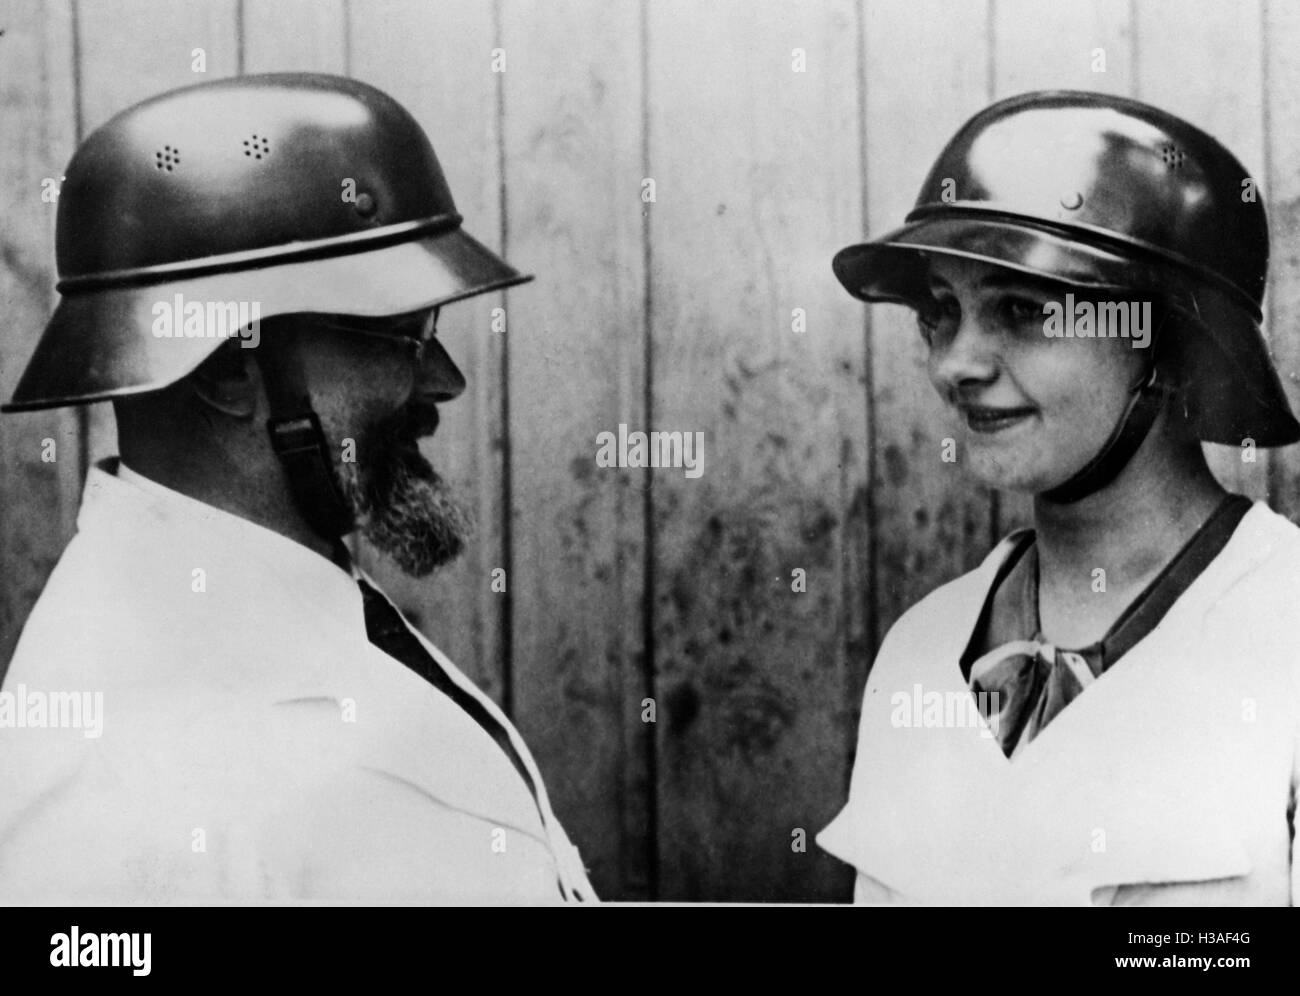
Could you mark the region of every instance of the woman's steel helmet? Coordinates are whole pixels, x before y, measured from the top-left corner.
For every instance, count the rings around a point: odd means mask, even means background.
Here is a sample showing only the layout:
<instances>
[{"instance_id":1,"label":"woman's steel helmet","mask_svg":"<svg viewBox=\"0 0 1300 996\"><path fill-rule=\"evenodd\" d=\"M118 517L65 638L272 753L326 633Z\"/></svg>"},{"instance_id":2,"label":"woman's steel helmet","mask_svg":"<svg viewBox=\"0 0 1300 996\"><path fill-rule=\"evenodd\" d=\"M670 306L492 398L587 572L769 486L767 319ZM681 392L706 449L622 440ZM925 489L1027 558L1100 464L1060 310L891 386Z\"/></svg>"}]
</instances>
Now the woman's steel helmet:
<instances>
[{"instance_id":1,"label":"woman's steel helmet","mask_svg":"<svg viewBox=\"0 0 1300 996\"><path fill-rule=\"evenodd\" d=\"M863 300L916 304L927 299L927 256L937 254L968 258L1101 293L1150 294L1164 304L1170 319L1155 352L1157 365L1176 354L1181 369L1178 401L1199 439L1236 446L1248 437L1260 446L1278 446L1300 441L1300 427L1291 411L1260 329L1269 254L1267 219L1256 180L1218 140L1175 116L1128 98L1083 92L1053 91L1023 94L996 103L970 119L941 152L903 226L875 240L843 249L833 258L834 273L850 293ZM1136 449L1131 422L1143 420L1143 400L1135 398L1111 442L1128 428L1126 448Z\"/></svg>"}]
</instances>

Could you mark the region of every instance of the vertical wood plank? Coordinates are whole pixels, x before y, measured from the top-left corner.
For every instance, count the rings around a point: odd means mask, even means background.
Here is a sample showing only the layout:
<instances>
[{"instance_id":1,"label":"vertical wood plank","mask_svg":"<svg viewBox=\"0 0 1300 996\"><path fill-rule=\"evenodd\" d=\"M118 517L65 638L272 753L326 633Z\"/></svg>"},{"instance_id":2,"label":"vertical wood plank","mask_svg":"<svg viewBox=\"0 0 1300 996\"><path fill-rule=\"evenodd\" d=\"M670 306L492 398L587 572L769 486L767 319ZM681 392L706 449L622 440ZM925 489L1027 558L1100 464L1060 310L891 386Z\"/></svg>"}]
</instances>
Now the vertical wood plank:
<instances>
[{"instance_id":1,"label":"vertical wood plank","mask_svg":"<svg viewBox=\"0 0 1300 996\"><path fill-rule=\"evenodd\" d=\"M463 396L441 408L442 421L436 437L423 443L425 454L473 508L479 529L461 560L420 582L403 578L386 560L371 564L381 582L417 625L499 702L507 701L505 629L509 594L491 592L491 570L508 567L504 511L503 343L491 330L491 310L503 305L503 294L489 294L448 306L441 312L438 336L467 379ZM428 134L447 177L466 230L491 248L500 249L502 180L499 165L499 75L491 72L492 51L497 45L492 5L476 0L429 3L424 0L352 4L350 22L351 75L389 93L415 115Z\"/></svg>"},{"instance_id":2,"label":"vertical wood plank","mask_svg":"<svg viewBox=\"0 0 1300 996\"><path fill-rule=\"evenodd\" d=\"M1213 0L1156 0L1136 5L1138 55L1137 96L1196 124L1226 145L1255 177L1264 175L1262 8L1256 0L1224 4ZM1271 456L1268 450L1257 450L1255 463L1244 463L1239 448L1206 444L1210 465L1225 488L1257 498L1266 497Z\"/></svg>"},{"instance_id":3,"label":"vertical wood plank","mask_svg":"<svg viewBox=\"0 0 1300 996\"><path fill-rule=\"evenodd\" d=\"M1044 89L1072 89L1131 95L1134 86L1131 6L1130 0L1065 0L1047 5L1028 0L1000 0L993 6L993 99L1001 99L1021 92ZM1032 496L1003 492L999 497L997 531L1004 534L1016 528L1032 525ZM1102 61L1096 61L1099 49Z\"/></svg>"},{"instance_id":4,"label":"vertical wood plank","mask_svg":"<svg viewBox=\"0 0 1300 996\"><path fill-rule=\"evenodd\" d=\"M879 468L874 493L877 563L874 599L880 636L904 611L941 584L974 567L989 550L992 537L991 492L966 478L960 464L942 461L943 439L957 438L956 427L925 372L926 354L912 311L885 304L870 309L874 397L874 445ZM961 124L989 102L988 4L951 4L935 0L886 0L866 5L866 137L868 160L867 229L872 238L901 225L936 157ZM939 45L937 39L963 39L958 46Z\"/></svg>"},{"instance_id":5,"label":"vertical wood plank","mask_svg":"<svg viewBox=\"0 0 1300 996\"><path fill-rule=\"evenodd\" d=\"M1045 89L1075 89L1128 95L1133 85L1132 6L1131 0L1057 0L1049 5L1029 0L998 0L993 8L994 99L999 99L1021 92ZM1102 61L1095 60L1100 48Z\"/></svg>"},{"instance_id":6,"label":"vertical wood plank","mask_svg":"<svg viewBox=\"0 0 1300 996\"><path fill-rule=\"evenodd\" d=\"M345 0L243 0L242 33L241 40L243 51L242 68L245 73L279 72L316 72L345 74L346 32Z\"/></svg>"},{"instance_id":7,"label":"vertical wood plank","mask_svg":"<svg viewBox=\"0 0 1300 996\"><path fill-rule=\"evenodd\" d=\"M853 4L721 3L648 3L649 176L657 186L651 205L652 399L648 429L704 433L704 475L691 481L679 470L652 470L654 564L653 603L658 702L661 894L665 899L760 900L846 898L849 870L811 844L811 837L843 803L849 733L844 696L850 639L842 542L865 481L865 412L862 310L835 282L829 266L833 251L860 233L859 52ZM807 331L793 332L794 309L805 311ZM806 592L794 591L793 571L805 571ZM803 50L807 71L794 71L795 48Z\"/></svg>"},{"instance_id":8,"label":"vertical wood plank","mask_svg":"<svg viewBox=\"0 0 1300 996\"><path fill-rule=\"evenodd\" d=\"M238 64L236 0L196 0L181 4L159 4L144 0L79 0L78 9L81 43L81 99L84 112L84 137L121 110L144 99L178 87L234 75ZM110 404L102 403L85 408L88 453L91 462L117 452L116 431ZM203 49L206 72L194 72L194 49Z\"/></svg>"},{"instance_id":9,"label":"vertical wood plank","mask_svg":"<svg viewBox=\"0 0 1300 996\"><path fill-rule=\"evenodd\" d=\"M0 301L5 317L5 334L0 337L0 396L8 400L55 305L54 223L57 201L43 199L44 180L58 184L75 145L75 87L71 4L18 0L7 5L0 45L0 143L0 218ZM8 665L23 624L74 527L79 498L81 442L76 414L63 408L0 417L0 578L0 681Z\"/></svg>"},{"instance_id":10,"label":"vertical wood plank","mask_svg":"<svg viewBox=\"0 0 1300 996\"><path fill-rule=\"evenodd\" d=\"M1300 6L1272 0L1266 4L1263 31L1265 54L1264 94L1267 128L1265 136L1267 172L1262 190L1269 213L1272 242L1270 288L1265 327L1274 357L1293 410L1300 413L1300 117L1294 96L1300 92ZM1300 445L1271 451L1271 476L1270 499L1275 510L1300 522Z\"/></svg>"},{"instance_id":11,"label":"vertical wood plank","mask_svg":"<svg viewBox=\"0 0 1300 996\"><path fill-rule=\"evenodd\" d=\"M642 123L640 17L637 5L566 0L556 3L509 2L503 5L501 43L507 57L504 104L508 245L515 263L537 273L537 281L512 295L508 330L513 543L513 668L518 724L542 765L557 812L587 860L599 895L629 901L649 898L647 749L651 728L640 719L645 682L642 623L644 588L644 471L597 467L597 434L644 424L644 282L640 188Z\"/></svg>"}]
</instances>

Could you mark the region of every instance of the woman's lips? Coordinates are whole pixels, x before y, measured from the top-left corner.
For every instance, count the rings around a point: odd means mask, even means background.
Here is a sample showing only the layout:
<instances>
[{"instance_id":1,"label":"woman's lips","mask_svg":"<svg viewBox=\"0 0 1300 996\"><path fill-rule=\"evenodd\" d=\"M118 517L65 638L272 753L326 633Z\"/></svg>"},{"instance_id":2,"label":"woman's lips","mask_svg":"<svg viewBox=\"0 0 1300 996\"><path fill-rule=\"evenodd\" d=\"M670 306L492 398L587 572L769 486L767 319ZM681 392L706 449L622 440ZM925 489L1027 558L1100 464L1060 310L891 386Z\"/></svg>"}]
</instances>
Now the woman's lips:
<instances>
[{"instance_id":1,"label":"woman's lips","mask_svg":"<svg viewBox=\"0 0 1300 996\"><path fill-rule=\"evenodd\" d=\"M961 406L960 410L968 426L972 431L983 434L997 433L1020 423L1035 414L1035 409L1027 407L1013 408L1000 408L981 406Z\"/></svg>"}]
</instances>

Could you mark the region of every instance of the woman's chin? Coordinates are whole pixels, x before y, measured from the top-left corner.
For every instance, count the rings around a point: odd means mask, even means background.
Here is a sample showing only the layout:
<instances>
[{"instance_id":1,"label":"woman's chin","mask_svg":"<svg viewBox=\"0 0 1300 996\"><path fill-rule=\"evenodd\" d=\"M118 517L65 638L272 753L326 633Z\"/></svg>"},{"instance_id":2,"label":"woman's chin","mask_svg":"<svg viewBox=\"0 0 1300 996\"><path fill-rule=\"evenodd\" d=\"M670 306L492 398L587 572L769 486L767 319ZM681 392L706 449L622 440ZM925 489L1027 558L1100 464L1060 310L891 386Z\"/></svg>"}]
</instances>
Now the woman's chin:
<instances>
[{"instance_id":1,"label":"woman's chin","mask_svg":"<svg viewBox=\"0 0 1300 996\"><path fill-rule=\"evenodd\" d=\"M1032 496L1053 486L1053 475L1045 474L1038 468L1002 461L987 461L971 458L964 467L967 477L975 483L991 490L1018 493Z\"/></svg>"}]
</instances>

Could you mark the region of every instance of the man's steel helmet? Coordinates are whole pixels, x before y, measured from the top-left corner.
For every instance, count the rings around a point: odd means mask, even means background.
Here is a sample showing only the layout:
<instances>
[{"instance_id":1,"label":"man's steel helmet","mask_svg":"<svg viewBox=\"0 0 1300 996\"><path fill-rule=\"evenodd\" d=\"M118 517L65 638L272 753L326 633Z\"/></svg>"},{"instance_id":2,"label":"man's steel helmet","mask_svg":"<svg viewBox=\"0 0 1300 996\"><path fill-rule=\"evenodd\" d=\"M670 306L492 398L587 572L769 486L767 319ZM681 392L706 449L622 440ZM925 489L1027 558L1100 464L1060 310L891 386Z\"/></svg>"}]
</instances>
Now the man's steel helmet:
<instances>
[{"instance_id":1,"label":"man's steel helmet","mask_svg":"<svg viewBox=\"0 0 1300 996\"><path fill-rule=\"evenodd\" d=\"M966 123L940 154L903 226L875 240L843 249L833 260L834 272L849 292L862 300L913 303L926 299L926 255L938 253L978 260L1083 288L1157 296L1173 313L1171 342L1160 344L1179 356L1183 383L1179 401L1200 439L1237 446L1247 437L1264 447L1300 441L1300 428L1289 407L1260 330L1269 252L1267 220L1255 179L1215 138L1172 115L1127 98L1083 92L1054 91L1023 94L993 104Z\"/></svg>"},{"instance_id":2,"label":"man's steel helmet","mask_svg":"<svg viewBox=\"0 0 1300 996\"><path fill-rule=\"evenodd\" d=\"M56 238L60 301L6 410L26 410L94 401L166 387L192 371L225 340L215 337L155 336L155 307L179 294L188 302L257 302L262 317L305 312L379 317L412 312L528 280L465 232L431 143L413 117L386 93L354 80L319 74L267 74L227 79L176 90L143 102L116 116L86 139L67 168L59 199Z\"/></svg>"}]
</instances>

